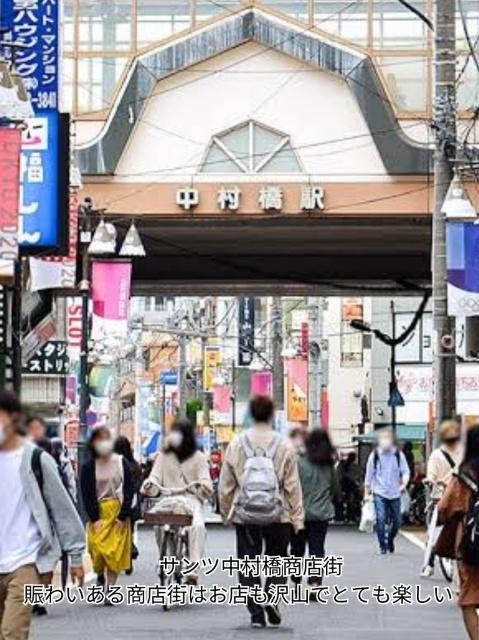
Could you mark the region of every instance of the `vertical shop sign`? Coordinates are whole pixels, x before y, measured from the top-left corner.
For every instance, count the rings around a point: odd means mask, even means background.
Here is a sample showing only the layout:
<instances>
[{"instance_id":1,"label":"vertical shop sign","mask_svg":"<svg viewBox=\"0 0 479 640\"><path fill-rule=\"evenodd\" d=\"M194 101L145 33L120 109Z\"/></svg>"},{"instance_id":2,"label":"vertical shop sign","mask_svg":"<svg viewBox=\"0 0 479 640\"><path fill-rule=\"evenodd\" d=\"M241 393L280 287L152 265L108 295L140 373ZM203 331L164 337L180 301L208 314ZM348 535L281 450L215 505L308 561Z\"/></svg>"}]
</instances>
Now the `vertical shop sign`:
<instances>
[{"instance_id":1,"label":"vertical shop sign","mask_svg":"<svg viewBox=\"0 0 479 640\"><path fill-rule=\"evenodd\" d=\"M239 299L238 326L238 331L239 335L238 342L238 366L249 366L253 360L254 352L254 336L255 314L255 297L244 297Z\"/></svg>"}]
</instances>

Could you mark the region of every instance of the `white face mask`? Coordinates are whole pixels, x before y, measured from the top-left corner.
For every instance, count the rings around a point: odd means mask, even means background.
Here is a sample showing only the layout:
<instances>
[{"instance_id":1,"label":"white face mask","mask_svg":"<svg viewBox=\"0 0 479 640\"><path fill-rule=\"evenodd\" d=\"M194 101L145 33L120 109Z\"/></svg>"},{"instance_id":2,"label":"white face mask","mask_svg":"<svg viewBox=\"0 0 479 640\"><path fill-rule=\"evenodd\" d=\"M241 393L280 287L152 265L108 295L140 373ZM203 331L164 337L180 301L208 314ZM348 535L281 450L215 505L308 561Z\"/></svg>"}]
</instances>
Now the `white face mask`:
<instances>
[{"instance_id":1,"label":"white face mask","mask_svg":"<svg viewBox=\"0 0 479 640\"><path fill-rule=\"evenodd\" d=\"M4 425L3 423L0 423L0 446L2 446L6 441L8 436Z\"/></svg>"},{"instance_id":2,"label":"white face mask","mask_svg":"<svg viewBox=\"0 0 479 640\"><path fill-rule=\"evenodd\" d=\"M108 456L113 450L113 441L109 439L100 440L95 443L94 448L96 452L99 456Z\"/></svg>"},{"instance_id":3,"label":"white face mask","mask_svg":"<svg viewBox=\"0 0 479 640\"><path fill-rule=\"evenodd\" d=\"M174 449L178 449L181 445L183 441L183 435L180 431L176 430L173 430L168 436L168 444Z\"/></svg>"},{"instance_id":4,"label":"white face mask","mask_svg":"<svg viewBox=\"0 0 479 640\"><path fill-rule=\"evenodd\" d=\"M392 449L394 444L393 439L389 437L383 437L379 439L378 440L378 444L380 449L384 451L388 451Z\"/></svg>"}]
</instances>

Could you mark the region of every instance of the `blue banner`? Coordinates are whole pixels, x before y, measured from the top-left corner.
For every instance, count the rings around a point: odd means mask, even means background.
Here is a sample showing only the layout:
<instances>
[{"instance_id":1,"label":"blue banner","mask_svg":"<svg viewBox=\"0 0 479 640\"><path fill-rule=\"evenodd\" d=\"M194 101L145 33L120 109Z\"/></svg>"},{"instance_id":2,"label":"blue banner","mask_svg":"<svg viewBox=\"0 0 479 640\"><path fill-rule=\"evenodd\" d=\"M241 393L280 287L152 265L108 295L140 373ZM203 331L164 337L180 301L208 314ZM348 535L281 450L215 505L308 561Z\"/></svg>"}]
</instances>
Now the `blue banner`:
<instances>
[{"instance_id":1,"label":"blue banner","mask_svg":"<svg viewBox=\"0 0 479 640\"><path fill-rule=\"evenodd\" d=\"M479 226L471 222L448 222L447 227L447 259L448 281L448 311L449 315L462 317L479 316Z\"/></svg>"},{"instance_id":2,"label":"blue banner","mask_svg":"<svg viewBox=\"0 0 479 640\"><path fill-rule=\"evenodd\" d=\"M15 51L15 65L18 72L23 78L35 112L47 109L58 110L59 102L59 0L1 0L1 26L11 29L5 38L23 46Z\"/></svg>"},{"instance_id":3,"label":"blue banner","mask_svg":"<svg viewBox=\"0 0 479 640\"><path fill-rule=\"evenodd\" d=\"M22 46L15 49L15 67L23 79L35 113L35 118L28 119L22 138L19 238L20 246L31 248L57 247L60 242L60 217L66 215L65 200L60 197L66 186L60 184L59 161L69 162L68 158L61 158L60 139L61 132L59 107L59 0L0 0L0 26L10 29L4 38Z\"/></svg>"}]
</instances>

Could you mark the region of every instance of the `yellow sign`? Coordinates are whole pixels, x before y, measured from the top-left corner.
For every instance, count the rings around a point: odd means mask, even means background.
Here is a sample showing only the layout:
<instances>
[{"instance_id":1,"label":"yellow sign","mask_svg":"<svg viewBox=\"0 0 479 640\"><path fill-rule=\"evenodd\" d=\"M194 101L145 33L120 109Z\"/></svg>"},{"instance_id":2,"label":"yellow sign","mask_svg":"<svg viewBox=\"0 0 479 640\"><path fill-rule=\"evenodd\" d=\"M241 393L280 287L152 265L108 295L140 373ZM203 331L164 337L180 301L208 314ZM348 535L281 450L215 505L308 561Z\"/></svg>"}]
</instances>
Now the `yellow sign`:
<instances>
[{"instance_id":1,"label":"yellow sign","mask_svg":"<svg viewBox=\"0 0 479 640\"><path fill-rule=\"evenodd\" d=\"M203 384L204 390L209 391L214 385L214 381L218 374L218 370L220 367L222 358L220 346L206 345L204 349L203 374Z\"/></svg>"}]
</instances>

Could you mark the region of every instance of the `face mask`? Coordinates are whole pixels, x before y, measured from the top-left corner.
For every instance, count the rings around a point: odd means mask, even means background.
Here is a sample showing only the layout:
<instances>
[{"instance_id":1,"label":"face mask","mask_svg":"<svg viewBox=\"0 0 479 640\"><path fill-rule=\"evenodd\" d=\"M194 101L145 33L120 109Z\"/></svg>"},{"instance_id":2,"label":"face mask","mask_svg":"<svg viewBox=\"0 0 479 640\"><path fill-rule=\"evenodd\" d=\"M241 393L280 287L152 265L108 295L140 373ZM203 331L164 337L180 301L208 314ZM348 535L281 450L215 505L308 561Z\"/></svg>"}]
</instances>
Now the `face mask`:
<instances>
[{"instance_id":1,"label":"face mask","mask_svg":"<svg viewBox=\"0 0 479 640\"><path fill-rule=\"evenodd\" d=\"M183 441L183 435L180 431L176 430L173 430L168 436L168 444L174 449L178 449L181 445Z\"/></svg>"},{"instance_id":2,"label":"face mask","mask_svg":"<svg viewBox=\"0 0 479 640\"><path fill-rule=\"evenodd\" d=\"M379 448L385 451L387 451L393 448L393 440L389 438L382 438L378 441L379 447Z\"/></svg>"},{"instance_id":3,"label":"face mask","mask_svg":"<svg viewBox=\"0 0 479 640\"><path fill-rule=\"evenodd\" d=\"M94 444L94 448L96 452L99 456L106 456L113 452L113 441L108 439L105 440L99 440Z\"/></svg>"},{"instance_id":4,"label":"face mask","mask_svg":"<svg viewBox=\"0 0 479 640\"><path fill-rule=\"evenodd\" d=\"M7 433L5 429L5 427L1 422L0 425L0 446L1 446L6 442L7 438Z\"/></svg>"}]
</instances>

